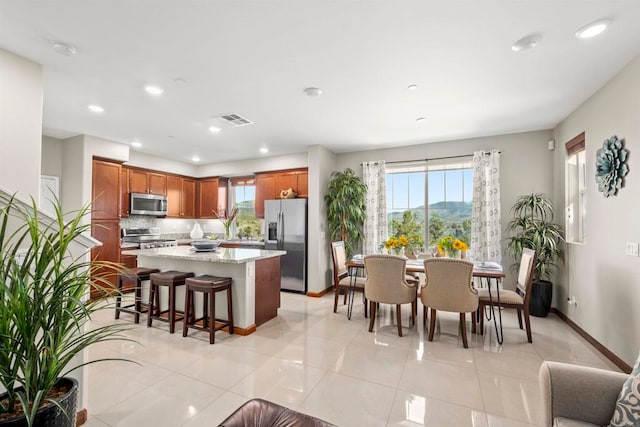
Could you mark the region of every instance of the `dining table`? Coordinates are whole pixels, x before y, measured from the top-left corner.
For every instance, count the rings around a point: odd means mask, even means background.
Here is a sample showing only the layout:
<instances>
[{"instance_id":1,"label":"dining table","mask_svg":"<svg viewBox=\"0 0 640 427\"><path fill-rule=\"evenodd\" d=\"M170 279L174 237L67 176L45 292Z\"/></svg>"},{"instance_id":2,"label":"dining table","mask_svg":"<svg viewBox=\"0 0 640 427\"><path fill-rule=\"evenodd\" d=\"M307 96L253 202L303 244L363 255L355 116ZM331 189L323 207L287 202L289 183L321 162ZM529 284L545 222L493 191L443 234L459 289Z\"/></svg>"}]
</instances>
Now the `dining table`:
<instances>
[{"instance_id":1,"label":"dining table","mask_svg":"<svg viewBox=\"0 0 640 427\"><path fill-rule=\"evenodd\" d=\"M502 317L500 307L500 293L501 281L506 276L501 265L493 262L488 262L476 261L474 265L472 276L478 279L482 288L483 280L487 286L490 301L489 308L485 313L480 313L480 315L485 315L487 320L493 320L498 344L502 345L504 336L503 335ZM358 270L364 270L364 257L361 255L356 255L345 263L350 277L350 283L349 283L347 316L349 320L351 319L357 274ZM406 266L406 272L411 273L424 273L424 259L407 259ZM496 286L495 286L498 309L496 313L492 292L491 280L495 280Z\"/></svg>"}]
</instances>

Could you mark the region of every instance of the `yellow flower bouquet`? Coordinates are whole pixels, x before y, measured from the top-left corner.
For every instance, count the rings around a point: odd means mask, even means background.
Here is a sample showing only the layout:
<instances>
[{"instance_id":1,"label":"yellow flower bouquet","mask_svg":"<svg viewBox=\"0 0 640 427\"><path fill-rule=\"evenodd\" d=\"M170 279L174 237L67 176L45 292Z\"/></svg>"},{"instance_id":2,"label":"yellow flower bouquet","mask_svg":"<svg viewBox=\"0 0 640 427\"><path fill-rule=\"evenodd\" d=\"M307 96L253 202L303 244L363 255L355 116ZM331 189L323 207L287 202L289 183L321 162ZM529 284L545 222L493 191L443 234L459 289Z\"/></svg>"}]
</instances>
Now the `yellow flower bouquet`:
<instances>
[{"instance_id":1,"label":"yellow flower bouquet","mask_svg":"<svg viewBox=\"0 0 640 427\"><path fill-rule=\"evenodd\" d=\"M387 239L384 244L384 248L390 253L394 252L399 254L403 248L409 247L409 239L404 235L399 236L392 236Z\"/></svg>"},{"instance_id":2,"label":"yellow flower bouquet","mask_svg":"<svg viewBox=\"0 0 640 427\"><path fill-rule=\"evenodd\" d=\"M457 252L465 253L468 249L468 244L461 240L456 238L454 239L452 235L447 235L439 241L437 245L438 253L441 255L453 254Z\"/></svg>"}]
</instances>

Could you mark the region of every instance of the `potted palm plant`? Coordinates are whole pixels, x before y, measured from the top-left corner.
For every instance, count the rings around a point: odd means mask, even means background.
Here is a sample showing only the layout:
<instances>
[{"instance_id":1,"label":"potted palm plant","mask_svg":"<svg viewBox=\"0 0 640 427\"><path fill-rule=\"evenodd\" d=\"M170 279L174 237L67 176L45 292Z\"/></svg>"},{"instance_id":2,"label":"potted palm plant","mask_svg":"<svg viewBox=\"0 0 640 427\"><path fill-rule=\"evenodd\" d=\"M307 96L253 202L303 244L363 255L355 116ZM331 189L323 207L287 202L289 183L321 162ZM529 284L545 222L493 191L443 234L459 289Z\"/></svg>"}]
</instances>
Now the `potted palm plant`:
<instances>
[{"instance_id":1,"label":"potted palm plant","mask_svg":"<svg viewBox=\"0 0 640 427\"><path fill-rule=\"evenodd\" d=\"M92 314L104 307L104 303L85 301L90 285L101 286L104 275L114 273L116 265L87 261L86 254L75 258L70 251L70 244L83 233L90 230L91 225L81 222L89 210L85 206L66 220L57 203L54 221L39 216L35 202L26 205L15 198L0 194L0 384L5 391L0 397L0 426L75 426L76 406L78 385L75 380L64 376L79 366L72 366L84 349L97 342L122 338L118 333L127 327L122 325L110 325L89 329L85 327Z\"/></svg>"},{"instance_id":2,"label":"potted palm plant","mask_svg":"<svg viewBox=\"0 0 640 427\"><path fill-rule=\"evenodd\" d=\"M533 250L537 253L532 292L530 300L530 313L535 316L545 317L548 313L551 305L552 295L552 282L549 281L557 264L556 260L564 260L564 252L562 246L564 239L564 233L561 226L553 222L553 207L549 197L541 193L534 193L519 197L511 208L514 218L509 222L507 229L513 233L505 251L517 261L511 267L517 271L523 248L528 248Z\"/></svg>"},{"instance_id":3,"label":"potted palm plant","mask_svg":"<svg viewBox=\"0 0 640 427\"><path fill-rule=\"evenodd\" d=\"M362 230L366 216L365 207L365 202L367 187L350 167L341 172L337 171L332 172L325 200L327 207L327 218L331 239L335 241L344 240L346 256L350 257L354 249L359 243L363 236Z\"/></svg>"}]
</instances>

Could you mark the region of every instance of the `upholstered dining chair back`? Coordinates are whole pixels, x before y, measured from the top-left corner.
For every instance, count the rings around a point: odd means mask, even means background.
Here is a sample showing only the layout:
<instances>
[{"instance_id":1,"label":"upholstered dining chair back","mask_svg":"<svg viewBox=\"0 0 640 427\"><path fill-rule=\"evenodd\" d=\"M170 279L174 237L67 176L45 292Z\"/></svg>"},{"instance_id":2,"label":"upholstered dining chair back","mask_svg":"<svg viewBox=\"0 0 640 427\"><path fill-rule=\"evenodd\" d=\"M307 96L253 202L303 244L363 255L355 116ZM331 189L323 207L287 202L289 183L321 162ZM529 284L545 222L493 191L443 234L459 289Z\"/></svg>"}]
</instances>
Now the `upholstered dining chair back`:
<instances>
[{"instance_id":1,"label":"upholstered dining chair back","mask_svg":"<svg viewBox=\"0 0 640 427\"><path fill-rule=\"evenodd\" d=\"M530 297L536 260L536 253L532 250L524 247L521 259L518 273L518 277L516 285L516 292L521 295L524 301L524 304L528 306Z\"/></svg>"},{"instance_id":2,"label":"upholstered dining chair back","mask_svg":"<svg viewBox=\"0 0 640 427\"><path fill-rule=\"evenodd\" d=\"M405 277L406 261L404 257L392 255L377 254L375 255L369 255L364 257L365 272L366 279L365 286L365 296L368 300L380 303L393 304L401 304L414 302L416 298L416 286L408 284Z\"/></svg>"},{"instance_id":3,"label":"upholstered dining chair back","mask_svg":"<svg viewBox=\"0 0 640 427\"><path fill-rule=\"evenodd\" d=\"M338 303L338 298L341 292L344 295L343 304L347 303L347 297L351 283L353 286L353 290L363 292L364 290L364 278L360 277L350 277L346 264L347 263L345 246L343 241L331 242L332 250L333 266L334 288L334 313L337 313ZM365 318L367 315L367 304L365 300L364 308L365 310Z\"/></svg>"},{"instance_id":4,"label":"upholstered dining chair back","mask_svg":"<svg viewBox=\"0 0 640 427\"><path fill-rule=\"evenodd\" d=\"M333 259L334 275L334 284L338 284L341 278L347 275L346 262L346 252L345 247L343 241L336 241L331 243Z\"/></svg>"},{"instance_id":5,"label":"upholstered dining chair back","mask_svg":"<svg viewBox=\"0 0 640 427\"><path fill-rule=\"evenodd\" d=\"M425 283L421 291L420 298L424 305L437 310L463 313L475 311L478 306L478 297L477 292L472 285L473 263L464 260L445 258L432 258L424 260L425 276Z\"/></svg>"}]
</instances>

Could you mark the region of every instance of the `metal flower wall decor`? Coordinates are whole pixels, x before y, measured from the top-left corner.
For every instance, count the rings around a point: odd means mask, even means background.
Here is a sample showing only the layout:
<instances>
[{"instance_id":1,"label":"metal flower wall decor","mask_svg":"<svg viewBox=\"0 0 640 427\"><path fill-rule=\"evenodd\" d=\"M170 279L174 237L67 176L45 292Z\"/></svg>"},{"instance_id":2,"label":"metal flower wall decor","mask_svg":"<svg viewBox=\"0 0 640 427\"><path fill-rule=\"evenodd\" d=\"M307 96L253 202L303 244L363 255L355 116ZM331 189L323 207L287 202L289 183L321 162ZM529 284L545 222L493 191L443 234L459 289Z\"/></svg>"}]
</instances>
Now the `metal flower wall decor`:
<instances>
[{"instance_id":1,"label":"metal flower wall decor","mask_svg":"<svg viewBox=\"0 0 640 427\"><path fill-rule=\"evenodd\" d=\"M603 147L596 152L596 180L598 184L598 189L606 197L615 196L618 190L624 186L624 177L628 174L629 170L627 163L629 155L629 151L624 148L624 139L619 139L614 135L603 142Z\"/></svg>"}]
</instances>

